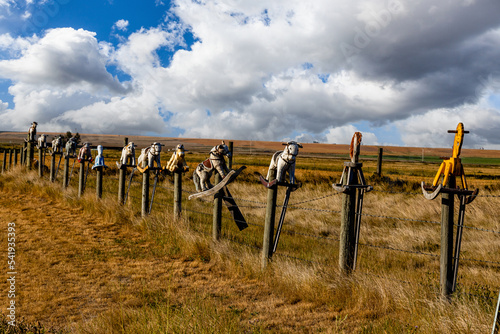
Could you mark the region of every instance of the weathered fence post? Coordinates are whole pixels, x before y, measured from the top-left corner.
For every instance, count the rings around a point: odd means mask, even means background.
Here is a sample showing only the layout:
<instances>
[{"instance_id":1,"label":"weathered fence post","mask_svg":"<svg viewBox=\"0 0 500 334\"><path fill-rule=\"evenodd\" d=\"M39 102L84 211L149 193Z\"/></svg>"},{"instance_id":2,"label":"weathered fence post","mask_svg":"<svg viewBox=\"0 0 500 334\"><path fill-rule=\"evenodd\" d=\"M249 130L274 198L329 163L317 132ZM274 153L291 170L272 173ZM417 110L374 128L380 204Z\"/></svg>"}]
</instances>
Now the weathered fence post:
<instances>
[{"instance_id":1,"label":"weathered fence post","mask_svg":"<svg viewBox=\"0 0 500 334\"><path fill-rule=\"evenodd\" d=\"M495 314L495 316L493 324L492 334L498 334L500 331L500 292L499 295L496 309Z\"/></svg>"},{"instance_id":2,"label":"weathered fence post","mask_svg":"<svg viewBox=\"0 0 500 334\"><path fill-rule=\"evenodd\" d=\"M18 162L18 153L17 149L14 149L14 166L17 166Z\"/></svg>"},{"instance_id":3,"label":"weathered fence post","mask_svg":"<svg viewBox=\"0 0 500 334\"><path fill-rule=\"evenodd\" d=\"M96 198L98 199L102 198L102 194L103 178L103 166L97 166L99 167L95 167L96 171Z\"/></svg>"},{"instance_id":4,"label":"weathered fence post","mask_svg":"<svg viewBox=\"0 0 500 334\"><path fill-rule=\"evenodd\" d=\"M181 218L182 206L182 170L176 170L174 173L174 220L180 219Z\"/></svg>"},{"instance_id":5,"label":"weathered fence post","mask_svg":"<svg viewBox=\"0 0 500 334\"><path fill-rule=\"evenodd\" d=\"M29 141L27 143L27 148L26 165L29 171L30 170L31 170L33 166L34 149L33 142Z\"/></svg>"},{"instance_id":6,"label":"weathered fence post","mask_svg":"<svg viewBox=\"0 0 500 334\"><path fill-rule=\"evenodd\" d=\"M448 297L453 291L453 246L454 204L454 193L447 193L443 192L442 195L441 226L441 240L440 263L440 287L441 293L444 297ZM456 184L455 176L450 175L448 185L449 188L455 188Z\"/></svg>"},{"instance_id":7,"label":"weathered fence post","mask_svg":"<svg viewBox=\"0 0 500 334\"><path fill-rule=\"evenodd\" d=\"M53 182L55 181L55 171L56 157L56 153L55 155L54 152L51 155L50 173L50 181Z\"/></svg>"},{"instance_id":8,"label":"weathered fence post","mask_svg":"<svg viewBox=\"0 0 500 334\"><path fill-rule=\"evenodd\" d=\"M7 153L7 152L5 149L3 152L2 170L2 173L4 173L6 169Z\"/></svg>"},{"instance_id":9,"label":"weathered fence post","mask_svg":"<svg viewBox=\"0 0 500 334\"><path fill-rule=\"evenodd\" d=\"M26 147L26 143L24 142L21 149L20 158L20 162L21 166L24 166L25 164L25 155Z\"/></svg>"},{"instance_id":10,"label":"weathered fence post","mask_svg":"<svg viewBox=\"0 0 500 334\"><path fill-rule=\"evenodd\" d=\"M78 195L80 198L83 194L85 189L85 169L86 161L85 159L81 159L80 165L79 176L79 180Z\"/></svg>"},{"instance_id":11,"label":"weathered fence post","mask_svg":"<svg viewBox=\"0 0 500 334\"><path fill-rule=\"evenodd\" d=\"M63 189L67 188L69 184L69 162L70 158L69 155L65 155L64 158L65 162L64 160L63 177Z\"/></svg>"},{"instance_id":12,"label":"weathered fence post","mask_svg":"<svg viewBox=\"0 0 500 334\"><path fill-rule=\"evenodd\" d=\"M8 168L10 171L12 167L13 155L13 151L11 148L9 151L9 159L8 164Z\"/></svg>"},{"instance_id":13,"label":"weathered fence post","mask_svg":"<svg viewBox=\"0 0 500 334\"><path fill-rule=\"evenodd\" d=\"M141 217L145 217L148 215L149 205L149 183L150 173L149 169L146 169L143 173L142 195Z\"/></svg>"},{"instance_id":14,"label":"weathered fence post","mask_svg":"<svg viewBox=\"0 0 500 334\"><path fill-rule=\"evenodd\" d=\"M38 172L40 178L43 177L43 172L44 172L43 168L44 166L43 162L44 158L44 148L40 147L39 150L39 151Z\"/></svg>"},{"instance_id":15,"label":"weathered fence post","mask_svg":"<svg viewBox=\"0 0 500 334\"><path fill-rule=\"evenodd\" d=\"M340 232L339 259L339 268L342 273L350 273L354 267L355 256L354 256L356 244L356 197L357 191L355 187L350 187L342 195L341 229ZM358 184L357 177L355 177L354 173L349 173L347 177L344 178L343 185L354 185Z\"/></svg>"},{"instance_id":16,"label":"weathered fence post","mask_svg":"<svg viewBox=\"0 0 500 334\"><path fill-rule=\"evenodd\" d=\"M262 259L261 263L262 269L266 268L269 260L272 258L273 247L274 241L274 227L275 223L276 207L278 187L276 184L268 189L267 201L265 221L263 241L262 254ZM268 183L276 179L276 170L270 170L269 178Z\"/></svg>"},{"instance_id":17,"label":"weathered fence post","mask_svg":"<svg viewBox=\"0 0 500 334\"><path fill-rule=\"evenodd\" d=\"M233 158L234 150L233 152L234 145L233 141L230 141L228 147L231 154L228 159L228 167L231 171L233 163Z\"/></svg>"},{"instance_id":18,"label":"weathered fence post","mask_svg":"<svg viewBox=\"0 0 500 334\"><path fill-rule=\"evenodd\" d=\"M124 204L125 196L125 187L126 171L126 167L122 166L119 170L119 174L118 191L118 200L120 204Z\"/></svg>"},{"instance_id":19,"label":"weathered fence post","mask_svg":"<svg viewBox=\"0 0 500 334\"><path fill-rule=\"evenodd\" d=\"M384 148L380 147L378 152L377 167L377 175L380 176L382 175L382 167L383 153L383 149Z\"/></svg>"},{"instance_id":20,"label":"weathered fence post","mask_svg":"<svg viewBox=\"0 0 500 334\"><path fill-rule=\"evenodd\" d=\"M214 196L213 220L212 238L214 241L218 241L220 239L222 219L222 203L223 191L221 188ZM222 180L220 175L217 172L215 175L215 184L218 184Z\"/></svg>"}]
</instances>

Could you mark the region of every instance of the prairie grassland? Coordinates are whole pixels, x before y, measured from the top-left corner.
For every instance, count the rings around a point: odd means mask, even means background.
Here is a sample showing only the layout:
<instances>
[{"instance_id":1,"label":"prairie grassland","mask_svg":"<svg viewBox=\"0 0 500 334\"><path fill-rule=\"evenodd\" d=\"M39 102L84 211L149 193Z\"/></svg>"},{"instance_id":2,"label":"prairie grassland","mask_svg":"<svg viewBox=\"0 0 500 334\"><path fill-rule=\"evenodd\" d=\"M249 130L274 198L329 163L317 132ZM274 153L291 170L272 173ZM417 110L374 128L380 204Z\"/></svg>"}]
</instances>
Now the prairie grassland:
<instances>
[{"instance_id":1,"label":"prairie grassland","mask_svg":"<svg viewBox=\"0 0 500 334\"><path fill-rule=\"evenodd\" d=\"M19 257L22 282L20 286L21 314L30 321L42 321L46 326L77 333L152 333L175 332L204 333L277 332L378 333L483 333L491 330L494 308L499 289L500 259L500 221L498 217L499 186L497 180L500 170L497 166L465 165L470 188L479 187L481 196L467 207L458 282L458 292L449 301L439 297L440 200L426 201L420 193L420 181L431 182L438 165L412 162L384 162L383 177L373 176L376 161L365 161L363 169L367 180L376 190L365 194L357 270L347 278L338 272L338 260L341 196L332 190L331 183L338 182L342 171L343 159L310 158L297 161L297 177L304 185L292 194L278 249L267 269L261 270L260 251L267 194L253 173L266 174L269 157L260 155L236 156L235 164L249 166L230 189L250 225L245 231L238 231L229 214L224 210L222 237L218 243L211 242L212 200L186 200L189 193L194 191L189 172L183 179L183 220L172 220L172 182L170 177L160 177L151 215L143 220L140 216L141 176L135 176L126 206L117 205L116 167L110 166L118 153L108 152L103 200L95 200L95 175L90 173L85 194L81 199L76 196L77 183L76 164L69 189L63 192L59 181L54 184L18 168L0 176L1 224L15 219L20 227ZM193 153L186 157L192 169L206 155ZM285 192L280 189L278 206Z\"/></svg>"}]
</instances>

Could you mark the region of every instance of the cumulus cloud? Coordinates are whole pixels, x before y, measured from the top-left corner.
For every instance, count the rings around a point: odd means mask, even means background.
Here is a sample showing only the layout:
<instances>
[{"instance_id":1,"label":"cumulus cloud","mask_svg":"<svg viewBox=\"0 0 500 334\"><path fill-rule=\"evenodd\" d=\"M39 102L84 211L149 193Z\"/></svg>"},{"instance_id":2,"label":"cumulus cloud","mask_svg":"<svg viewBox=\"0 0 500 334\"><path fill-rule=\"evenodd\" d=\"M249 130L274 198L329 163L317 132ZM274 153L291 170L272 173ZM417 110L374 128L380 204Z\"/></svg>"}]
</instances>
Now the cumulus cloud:
<instances>
[{"instance_id":1,"label":"cumulus cloud","mask_svg":"<svg viewBox=\"0 0 500 334\"><path fill-rule=\"evenodd\" d=\"M124 31L126 31L129 24L129 21L127 20L121 19L116 22L115 23L113 27L116 29Z\"/></svg>"},{"instance_id":2,"label":"cumulus cloud","mask_svg":"<svg viewBox=\"0 0 500 334\"><path fill-rule=\"evenodd\" d=\"M500 111L489 107L482 103L479 105L466 105L451 109L435 109L421 115L413 116L409 118L395 123L401 134L405 143L409 146L419 146L436 147L450 147L454 144L452 135L448 134L446 130L455 130L458 123L463 122L466 130L471 132L465 136L464 145L470 147L492 149L500 149L500 138L498 134L500 131ZM423 134L427 137L423 141Z\"/></svg>"},{"instance_id":3,"label":"cumulus cloud","mask_svg":"<svg viewBox=\"0 0 500 334\"><path fill-rule=\"evenodd\" d=\"M15 40L4 35L0 36L0 45L10 45L12 50L21 50L20 58L0 61L0 78L11 79L14 83L9 89L9 93L14 96L15 109L4 111L0 116L4 124L8 124L14 129L24 128L23 125L34 120L39 120L39 123L49 122L68 110L79 109L98 101L105 101L117 94L126 94L129 89L106 71L107 58L101 52L101 47L91 32L69 28L51 30L42 38L38 39L28 38Z\"/></svg>"},{"instance_id":4,"label":"cumulus cloud","mask_svg":"<svg viewBox=\"0 0 500 334\"><path fill-rule=\"evenodd\" d=\"M237 2L176 0L166 16L169 20L156 27L135 31L115 45L97 40L93 32L68 28L53 29L31 40L8 35L0 35L0 48L9 51L10 58L0 62L0 76L14 82L9 91L14 97L15 109L0 111L0 120L12 127L37 119L54 128L69 126L94 132L179 134L188 137L209 137L241 139L279 140L283 138L314 139L338 143L349 143L357 123L370 124L370 130L363 132L365 144L379 145L379 136L389 127L400 131L401 145L442 146L442 134L461 120L471 131L469 147L499 147L500 134L490 120L497 120L500 104L488 103L488 97L497 94L500 87L500 16L500 1L455 1L358 0L349 2L320 0L308 3L295 0ZM131 78L122 83L108 72L111 65ZM128 21L118 20L114 29L128 30ZM188 31L195 39L187 46L184 36ZM169 52L171 57L160 56L160 50ZM21 109L23 117L14 117Z\"/></svg>"},{"instance_id":5,"label":"cumulus cloud","mask_svg":"<svg viewBox=\"0 0 500 334\"><path fill-rule=\"evenodd\" d=\"M352 137L355 132L361 132L357 128L352 125L347 125L343 126L329 129L325 135L327 143L336 144L350 144ZM365 145L380 145L376 137L373 133L367 132L362 132L362 142Z\"/></svg>"}]
</instances>

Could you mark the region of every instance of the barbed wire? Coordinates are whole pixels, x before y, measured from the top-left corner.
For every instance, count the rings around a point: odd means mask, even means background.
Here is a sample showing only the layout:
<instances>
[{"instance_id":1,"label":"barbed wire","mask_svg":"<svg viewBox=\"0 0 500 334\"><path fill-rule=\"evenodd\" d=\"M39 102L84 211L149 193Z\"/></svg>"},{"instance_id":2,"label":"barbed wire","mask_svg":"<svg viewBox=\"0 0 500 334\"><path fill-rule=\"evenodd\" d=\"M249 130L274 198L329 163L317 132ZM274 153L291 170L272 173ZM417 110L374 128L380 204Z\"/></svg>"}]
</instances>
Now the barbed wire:
<instances>
[{"instance_id":1,"label":"barbed wire","mask_svg":"<svg viewBox=\"0 0 500 334\"><path fill-rule=\"evenodd\" d=\"M363 243L358 243L359 246L365 246L375 248L384 249L402 252L409 253L417 254L422 255L434 257L439 257L440 255L428 253L426 253L418 251L412 251L400 249L388 246L380 246Z\"/></svg>"},{"instance_id":2,"label":"barbed wire","mask_svg":"<svg viewBox=\"0 0 500 334\"><path fill-rule=\"evenodd\" d=\"M204 215L212 216L214 214L212 213L208 213L194 210L188 209L184 209L183 211L189 212L196 213Z\"/></svg>"},{"instance_id":3,"label":"barbed wire","mask_svg":"<svg viewBox=\"0 0 500 334\"><path fill-rule=\"evenodd\" d=\"M500 198L500 195L477 195L476 197L491 198Z\"/></svg>"},{"instance_id":4,"label":"barbed wire","mask_svg":"<svg viewBox=\"0 0 500 334\"><path fill-rule=\"evenodd\" d=\"M336 192L334 192L334 193L326 195L311 199L302 201L301 202L293 203L289 204L289 208L291 206L296 206L307 203L311 202L316 201L330 197L337 196L341 194L342 193Z\"/></svg>"},{"instance_id":5,"label":"barbed wire","mask_svg":"<svg viewBox=\"0 0 500 334\"><path fill-rule=\"evenodd\" d=\"M393 217L381 215L375 215L363 213L360 215L363 216L378 218L390 219L397 220L415 222L429 223L436 224L441 224L441 222L425 220L414 219L397 217Z\"/></svg>"},{"instance_id":6,"label":"barbed wire","mask_svg":"<svg viewBox=\"0 0 500 334\"><path fill-rule=\"evenodd\" d=\"M230 237L227 235L224 236L227 238L225 239L230 241L247 247L261 251L261 247L255 246L257 245L252 245L242 242Z\"/></svg>"},{"instance_id":7,"label":"barbed wire","mask_svg":"<svg viewBox=\"0 0 500 334\"><path fill-rule=\"evenodd\" d=\"M301 205L338 195L341 193L333 193L288 205L288 208L299 210L322 212L332 212L339 213L342 211L299 207ZM416 251L404 250L389 246L382 246L365 243L359 243L359 245L368 247L421 255L433 257L439 257L440 255ZM435 221L395 217L380 215L365 214L361 216L413 222L417 222L437 224L442 223ZM298 232L291 230L286 230L283 232L292 235L297 235L324 240L339 241L339 239ZM236 200L248 203L258 204L260 206L245 205L239 206L243 208L266 208L267 203L240 198L233 198ZM321 264L325 264L318 261L309 260L299 257L287 254L275 253L275 255L309 263ZM460 258L460 260L480 263L491 264L496 268L500 268L500 262L469 258ZM258 246L245 243L227 235L225 235L229 241L256 249L260 249ZM500 231L464 225L462 226L466 228L479 231L500 234ZM409 284L417 284L424 285L421 283L412 282L385 277L369 273L363 273L368 275L375 276L380 278L393 280ZM395 194L418 195L422 193L419 193L376 190L377 192ZM183 211L195 213L208 216L212 216L213 213L209 213L190 209L184 209ZM479 195L476 197L493 198L499 198L500 195ZM95 184L91 183L85 185L86 190L95 189ZM263 227L263 225L250 222L245 223L254 226ZM136 200L141 200L141 198L136 196L128 195L129 198ZM159 185L157 187L169 190L174 190L173 188ZM115 194L115 192L103 189L103 193L108 194ZM459 293L480 297L482 296L459 291ZM209 235L207 232L194 229L197 232ZM199 199L203 202L210 203L212 200ZM108 180L119 180L115 177L107 177ZM132 180L133 184L140 184L143 182ZM181 191L191 194L196 192L185 190ZM158 202L159 205L168 206L164 203ZM227 220L232 220L232 218L222 217ZM283 207L278 204L276 207Z\"/></svg>"},{"instance_id":8,"label":"barbed wire","mask_svg":"<svg viewBox=\"0 0 500 334\"><path fill-rule=\"evenodd\" d=\"M288 205L288 208L291 209L308 211L319 212L337 213L341 213L341 211L339 210L318 209L310 208L295 207ZM277 206L278 208L282 208L284 206Z\"/></svg>"},{"instance_id":9,"label":"barbed wire","mask_svg":"<svg viewBox=\"0 0 500 334\"><path fill-rule=\"evenodd\" d=\"M422 195L422 193L420 192L412 192L398 191L380 190L375 188L374 187L373 192L387 193L392 194L399 194L416 195Z\"/></svg>"},{"instance_id":10,"label":"barbed wire","mask_svg":"<svg viewBox=\"0 0 500 334\"><path fill-rule=\"evenodd\" d=\"M371 276L376 277L382 279L393 281L406 284L418 285L427 287L436 288L436 290L439 290L440 289L435 286L430 284L425 284L420 282L416 282L398 279L397 278L393 278L372 273L361 271L356 271L356 273L367 276Z\"/></svg>"},{"instance_id":11,"label":"barbed wire","mask_svg":"<svg viewBox=\"0 0 500 334\"><path fill-rule=\"evenodd\" d=\"M500 265L500 262L493 261L483 260L468 258L460 258L460 260L470 261L475 262L487 263L492 264L496 264ZM499 268L500 268L500 266L494 266Z\"/></svg>"},{"instance_id":12,"label":"barbed wire","mask_svg":"<svg viewBox=\"0 0 500 334\"><path fill-rule=\"evenodd\" d=\"M286 254L278 253L274 253L273 256L285 257L288 258L300 261L305 262L312 264L324 265L327 263L324 263L317 261L310 260L294 256L293 256Z\"/></svg>"},{"instance_id":13,"label":"barbed wire","mask_svg":"<svg viewBox=\"0 0 500 334\"><path fill-rule=\"evenodd\" d=\"M244 202L252 203L262 205L267 205L267 203L265 202L261 202L245 199L236 197L232 197L232 199ZM223 197L223 198L228 199L230 199L230 197L224 196Z\"/></svg>"},{"instance_id":14,"label":"barbed wire","mask_svg":"<svg viewBox=\"0 0 500 334\"><path fill-rule=\"evenodd\" d=\"M492 233L499 234L500 234L500 231L497 231L488 229L480 228L479 228L465 225L461 225L466 228L475 230L479 231ZM453 225L457 226L456 224Z\"/></svg>"},{"instance_id":15,"label":"barbed wire","mask_svg":"<svg viewBox=\"0 0 500 334\"><path fill-rule=\"evenodd\" d=\"M397 194L416 195L422 195L422 192L412 192L398 191L382 190L374 188L373 191L376 192L393 194ZM500 195L478 195L475 197L482 197L489 198L487 197L494 198L500 198Z\"/></svg>"},{"instance_id":16,"label":"barbed wire","mask_svg":"<svg viewBox=\"0 0 500 334\"><path fill-rule=\"evenodd\" d=\"M299 235L313 238L320 239L329 240L338 242L341 240L338 238L332 238L324 236L320 236L311 234L309 234L298 232L291 230L283 230L283 233L297 235Z\"/></svg>"}]
</instances>

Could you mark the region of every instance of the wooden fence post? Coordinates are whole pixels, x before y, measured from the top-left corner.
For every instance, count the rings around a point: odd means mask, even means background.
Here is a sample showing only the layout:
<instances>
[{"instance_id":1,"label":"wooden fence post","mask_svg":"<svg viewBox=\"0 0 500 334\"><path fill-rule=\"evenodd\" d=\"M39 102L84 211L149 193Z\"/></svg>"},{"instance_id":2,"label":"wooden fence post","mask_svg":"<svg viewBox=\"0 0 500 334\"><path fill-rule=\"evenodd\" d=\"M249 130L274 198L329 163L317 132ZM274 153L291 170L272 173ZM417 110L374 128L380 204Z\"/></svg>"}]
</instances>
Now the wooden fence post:
<instances>
[{"instance_id":1,"label":"wooden fence post","mask_svg":"<svg viewBox=\"0 0 500 334\"><path fill-rule=\"evenodd\" d=\"M14 166L17 166L18 162L18 153L17 149L14 149Z\"/></svg>"},{"instance_id":2,"label":"wooden fence post","mask_svg":"<svg viewBox=\"0 0 500 334\"><path fill-rule=\"evenodd\" d=\"M223 191L221 188L214 196L213 220L213 222L212 237L213 241L218 241L220 238L221 231L222 215L222 203ZM220 175L216 172L215 177L215 184L218 184L222 180Z\"/></svg>"},{"instance_id":3,"label":"wooden fence post","mask_svg":"<svg viewBox=\"0 0 500 334\"><path fill-rule=\"evenodd\" d=\"M65 189L68 187L69 183L69 162L70 158L69 155L65 155L64 158L65 162L64 160L63 178L63 189Z\"/></svg>"},{"instance_id":4,"label":"wooden fence post","mask_svg":"<svg viewBox=\"0 0 500 334\"><path fill-rule=\"evenodd\" d=\"M496 334L500 333L500 292L499 295L496 309L495 314L494 322L493 325L492 334Z\"/></svg>"},{"instance_id":5,"label":"wooden fence post","mask_svg":"<svg viewBox=\"0 0 500 334\"><path fill-rule=\"evenodd\" d=\"M377 163L377 175L380 176L382 175L382 167L383 153L383 149L381 146L379 149Z\"/></svg>"},{"instance_id":6,"label":"wooden fence post","mask_svg":"<svg viewBox=\"0 0 500 334\"><path fill-rule=\"evenodd\" d=\"M96 198L101 200L102 196L103 176L103 166L100 166L96 167Z\"/></svg>"},{"instance_id":7,"label":"wooden fence post","mask_svg":"<svg viewBox=\"0 0 500 334\"><path fill-rule=\"evenodd\" d=\"M11 148L9 151L8 169L11 170L12 166L13 156L13 151Z\"/></svg>"},{"instance_id":8,"label":"wooden fence post","mask_svg":"<svg viewBox=\"0 0 500 334\"><path fill-rule=\"evenodd\" d=\"M265 221L263 241L261 266L264 270L267 266L269 261L272 257L273 248L274 240L274 227L275 223L276 207L278 187L279 186L275 185L268 189L267 201ZM269 176L269 182L273 181L276 177L276 171L271 170Z\"/></svg>"},{"instance_id":9,"label":"wooden fence post","mask_svg":"<svg viewBox=\"0 0 500 334\"><path fill-rule=\"evenodd\" d=\"M348 274L354 269L354 256L356 244L356 196L357 192L355 187L349 187L346 192L342 194L342 204L340 236L339 255L339 268L342 273ZM348 176L343 179L343 185L356 185L358 182L355 173L349 173Z\"/></svg>"},{"instance_id":10,"label":"wooden fence post","mask_svg":"<svg viewBox=\"0 0 500 334\"><path fill-rule=\"evenodd\" d=\"M56 154L52 153L51 156L50 173L50 181L53 182L55 181L55 170L56 158Z\"/></svg>"},{"instance_id":11,"label":"wooden fence post","mask_svg":"<svg viewBox=\"0 0 500 334\"><path fill-rule=\"evenodd\" d=\"M85 186L84 184L85 182L85 168L86 162L83 158L80 163L79 178L78 196L80 197L83 195Z\"/></svg>"},{"instance_id":12,"label":"wooden fence post","mask_svg":"<svg viewBox=\"0 0 500 334\"><path fill-rule=\"evenodd\" d=\"M230 171L232 169L233 161L233 156L234 152L233 147L234 149L234 145L233 141L230 141L228 146L229 150L231 153L230 157L228 159L228 167Z\"/></svg>"},{"instance_id":13,"label":"wooden fence post","mask_svg":"<svg viewBox=\"0 0 500 334\"><path fill-rule=\"evenodd\" d=\"M442 193L441 230L441 240L440 263L440 288L442 296L447 297L453 292L453 239L454 211L454 193ZM455 176L450 175L448 185L449 188L455 188L455 182L456 184Z\"/></svg>"},{"instance_id":14,"label":"wooden fence post","mask_svg":"<svg viewBox=\"0 0 500 334\"><path fill-rule=\"evenodd\" d=\"M145 217L148 215L149 205L149 178L150 173L149 169L146 169L143 173L142 195L141 217Z\"/></svg>"},{"instance_id":15,"label":"wooden fence post","mask_svg":"<svg viewBox=\"0 0 500 334\"><path fill-rule=\"evenodd\" d=\"M43 162L44 158L44 148L40 147L39 150L38 154L39 158L38 165L38 173L40 178L43 177L43 172L44 172L43 168L44 166Z\"/></svg>"},{"instance_id":16,"label":"wooden fence post","mask_svg":"<svg viewBox=\"0 0 500 334\"><path fill-rule=\"evenodd\" d=\"M20 162L21 166L24 166L25 164L25 157L26 143L24 142L21 149L20 158Z\"/></svg>"},{"instance_id":17,"label":"wooden fence post","mask_svg":"<svg viewBox=\"0 0 500 334\"><path fill-rule=\"evenodd\" d=\"M5 149L3 152L2 170L2 173L4 173L6 169L7 153L7 152Z\"/></svg>"},{"instance_id":18,"label":"wooden fence post","mask_svg":"<svg viewBox=\"0 0 500 334\"><path fill-rule=\"evenodd\" d=\"M126 171L126 167L122 166L119 171L119 175L118 192L118 200L120 204L126 204L124 203L125 195L125 187Z\"/></svg>"},{"instance_id":19,"label":"wooden fence post","mask_svg":"<svg viewBox=\"0 0 500 334\"><path fill-rule=\"evenodd\" d=\"M33 166L34 148L33 144L35 144L31 141L29 141L27 142L26 161L26 165L28 170L31 170Z\"/></svg>"},{"instance_id":20,"label":"wooden fence post","mask_svg":"<svg viewBox=\"0 0 500 334\"><path fill-rule=\"evenodd\" d=\"M182 171L180 170L174 172L174 220L177 220L181 218L182 206Z\"/></svg>"}]
</instances>

